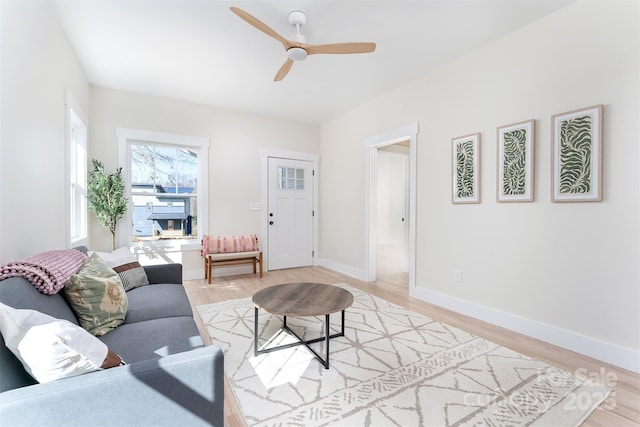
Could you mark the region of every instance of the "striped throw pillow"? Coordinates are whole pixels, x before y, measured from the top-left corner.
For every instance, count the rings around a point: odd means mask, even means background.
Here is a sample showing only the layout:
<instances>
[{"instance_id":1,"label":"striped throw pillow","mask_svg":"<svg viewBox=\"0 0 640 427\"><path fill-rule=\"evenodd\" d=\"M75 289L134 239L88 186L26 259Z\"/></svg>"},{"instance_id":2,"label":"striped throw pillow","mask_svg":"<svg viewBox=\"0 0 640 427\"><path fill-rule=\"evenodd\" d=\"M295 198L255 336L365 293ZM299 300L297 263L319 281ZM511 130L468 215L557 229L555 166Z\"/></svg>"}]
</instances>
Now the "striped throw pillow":
<instances>
[{"instance_id":1,"label":"striped throw pillow","mask_svg":"<svg viewBox=\"0 0 640 427\"><path fill-rule=\"evenodd\" d=\"M98 256L106 262L108 266L112 268L120 277L125 291L128 291L137 287L147 285L149 284L148 278L144 269L133 255L128 248L124 247L110 253L95 252Z\"/></svg>"}]
</instances>

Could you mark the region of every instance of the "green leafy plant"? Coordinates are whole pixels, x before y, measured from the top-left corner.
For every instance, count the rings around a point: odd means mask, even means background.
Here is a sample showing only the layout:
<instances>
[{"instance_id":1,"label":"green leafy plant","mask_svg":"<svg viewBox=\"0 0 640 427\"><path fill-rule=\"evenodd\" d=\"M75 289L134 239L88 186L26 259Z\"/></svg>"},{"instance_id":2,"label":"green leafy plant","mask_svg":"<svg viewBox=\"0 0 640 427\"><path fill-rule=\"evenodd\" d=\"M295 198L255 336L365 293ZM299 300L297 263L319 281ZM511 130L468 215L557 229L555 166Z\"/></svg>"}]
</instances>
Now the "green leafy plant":
<instances>
[{"instance_id":1,"label":"green leafy plant","mask_svg":"<svg viewBox=\"0 0 640 427\"><path fill-rule=\"evenodd\" d=\"M112 246L115 251L115 241L117 221L124 216L127 209L127 200L124 195L125 187L122 175L122 168L117 168L114 172L108 173L105 169L103 163L97 160L92 159L93 170L89 172L87 195L89 209L96 214L98 221L103 225L109 228L112 236Z\"/></svg>"}]
</instances>

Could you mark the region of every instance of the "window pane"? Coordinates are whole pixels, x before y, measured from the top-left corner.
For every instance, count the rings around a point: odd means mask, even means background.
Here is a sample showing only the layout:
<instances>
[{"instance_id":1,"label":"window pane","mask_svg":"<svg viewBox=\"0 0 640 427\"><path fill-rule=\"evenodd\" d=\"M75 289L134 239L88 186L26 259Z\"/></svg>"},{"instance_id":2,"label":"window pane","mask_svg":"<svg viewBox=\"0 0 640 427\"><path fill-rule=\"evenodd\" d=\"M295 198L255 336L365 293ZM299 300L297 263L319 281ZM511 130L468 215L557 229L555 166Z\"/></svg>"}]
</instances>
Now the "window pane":
<instances>
[{"instance_id":1,"label":"window pane","mask_svg":"<svg viewBox=\"0 0 640 427\"><path fill-rule=\"evenodd\" d=\"M296 189L300 190L304 190L304 169L296 169Z\"/></svg>"},{"instance_id":2,"label":"window pane","mask_svg":"<svg viewBox=\"0 0 640 427\"><path fill-rule=\"evenodd\" d=\"M277 167L277 177L278 189L281 190L286 188L286 182L285 178L286 174L285 168L281 167Z\"/></svg>"},{"instance_id":3,"label":"window pane","mask_svg":"<svg viewBox=\"0 0 640 427\"><path fill-rule=\"evenodd\" d=\"M173 147L155 147L154 163L154 167L156 184L160 185L168 192L175 192L168 189L176 186L176 182L175 169L177 149Z\"/></svg>"},{"instance_id":4,"label":"window pane","mask_svg":"<svg viewBox=\"0 0 640 427\"><path fill-rule=\"evenodd\" d=\"M69 172L68 181L69 185L68 189L69 201L69 219L70 243L78 241L87 237L87 206L86 193L87 175L86 166L87 162L86 143L86 138L87 130L86 126L73 110L69 108Z\"/></svg>"},{"instance_id":5,"label":"window pane","mask_svg":"<svg viewBox=\"0 0 640 427\"><path fill-rule=\"evenodd\" d=\"M194 150L182 149L177 150L176 169L176 180L178 187L178 193L189 193L193 194L197 193L197 164L198 158L197 154Z\"/></svg>"}]
</instances>

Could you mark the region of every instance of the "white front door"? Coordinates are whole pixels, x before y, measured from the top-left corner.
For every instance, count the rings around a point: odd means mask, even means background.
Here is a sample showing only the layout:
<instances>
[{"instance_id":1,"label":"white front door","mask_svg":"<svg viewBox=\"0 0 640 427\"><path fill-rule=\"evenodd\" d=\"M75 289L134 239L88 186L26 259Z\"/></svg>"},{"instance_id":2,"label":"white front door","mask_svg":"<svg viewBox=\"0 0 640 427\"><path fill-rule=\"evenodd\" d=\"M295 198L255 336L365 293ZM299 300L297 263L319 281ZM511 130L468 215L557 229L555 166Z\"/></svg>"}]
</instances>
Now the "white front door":
<instances>
[{"instance_id":1,"label":"white front door","mask_svg":"<svg viewBox=\"0 0 640 427\"><path fill-rule=\"evenodd\" d=\"M268 229L268 270L282 269L312 265L313 257L313 162L307 161L276 158L270 157L268 161L268 209L267 213Z\"/></svg>"}]
</instances>

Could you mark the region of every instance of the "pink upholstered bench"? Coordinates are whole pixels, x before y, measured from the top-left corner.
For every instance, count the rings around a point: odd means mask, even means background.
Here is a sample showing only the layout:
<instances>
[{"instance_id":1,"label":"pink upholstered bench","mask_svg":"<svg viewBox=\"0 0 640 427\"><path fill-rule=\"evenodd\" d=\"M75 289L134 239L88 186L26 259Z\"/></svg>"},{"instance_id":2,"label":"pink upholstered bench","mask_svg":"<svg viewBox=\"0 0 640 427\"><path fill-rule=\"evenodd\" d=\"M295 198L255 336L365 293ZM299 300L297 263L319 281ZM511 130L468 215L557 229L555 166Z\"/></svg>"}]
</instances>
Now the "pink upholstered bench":
<instances>
[{"instance_id":1,"label":"pink upholstered bench","mask_svg":"<svg viewBox=\"0 0 640 427\"><path fill-rule=\"evenodd\" d=\"M249 235L225 236L204 236L202 242L202 247L201 254L204 258L205 272L205 278L211 284L212 272L213 267L238 265L245 264L253 264L253 274L257 272L257 265L259 265L259 276L262 277L263 269L263 256L258 244L258 237L254 234Z\"/></svg>"}]
</instances>

